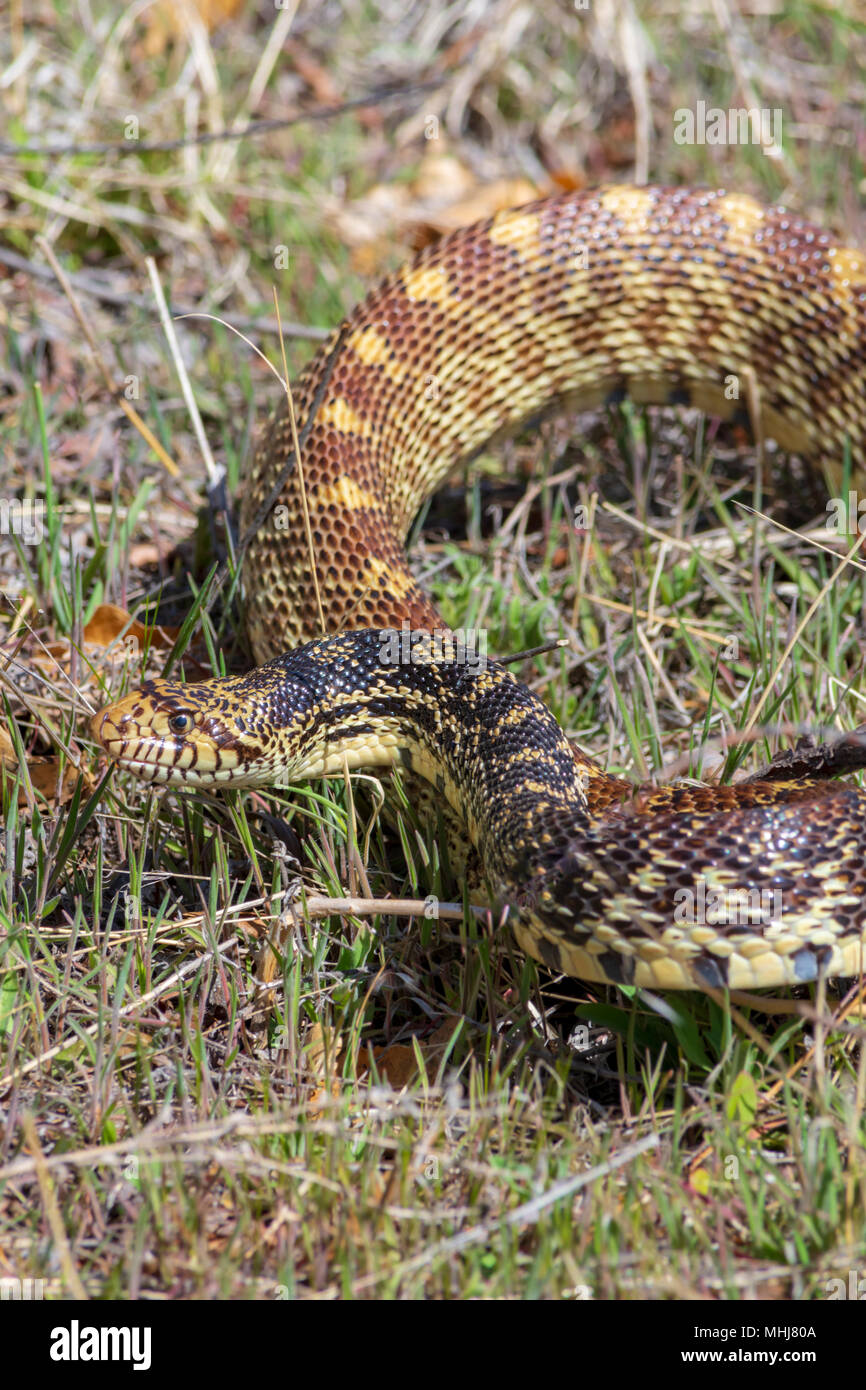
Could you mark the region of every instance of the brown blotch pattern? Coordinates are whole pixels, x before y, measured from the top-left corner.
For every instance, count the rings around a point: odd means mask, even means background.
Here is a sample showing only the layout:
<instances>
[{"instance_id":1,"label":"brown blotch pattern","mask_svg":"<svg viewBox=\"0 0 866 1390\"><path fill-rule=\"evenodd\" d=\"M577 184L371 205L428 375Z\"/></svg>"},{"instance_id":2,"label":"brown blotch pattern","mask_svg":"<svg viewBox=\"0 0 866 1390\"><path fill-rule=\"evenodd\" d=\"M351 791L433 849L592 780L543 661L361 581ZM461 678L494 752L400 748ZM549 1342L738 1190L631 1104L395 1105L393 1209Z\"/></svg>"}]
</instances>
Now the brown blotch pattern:
<instances>
[{"instance_id":1,"label":"brown blotch pattern","mask_svg":"<svg viewBox=\"0 0 866 1390\"><path fill-rule=\"evenodd\" d=\"M459 231L423 251L416 261L379 285L349 316L349 329L303 455L309 496L331 496L313 515L316 563L329 632L366 625L435 626L440 620L408 569L403 542L412 517L448 472L492 437L559 400L586 407L626 393L643 402L686 401L726 417L744 414L746 371L755 373L764 433L818 461L840 467L848 440L855 463L862 462L866 414L866 261L860 253L836 245L831 235L787 212L726 192L617 187L550 198ZM246 555L248 618L256 658L262 662L291 644L320 634L297 478L294 472ZM244 487L242 521L245 528L274 484L292 447L284 404L263 434ZM325 344L294 391L297 416L303 422L321 379L329 349ZM739 401L725 398L728 379L740 379Z\"/></svg>"}]
</instances>

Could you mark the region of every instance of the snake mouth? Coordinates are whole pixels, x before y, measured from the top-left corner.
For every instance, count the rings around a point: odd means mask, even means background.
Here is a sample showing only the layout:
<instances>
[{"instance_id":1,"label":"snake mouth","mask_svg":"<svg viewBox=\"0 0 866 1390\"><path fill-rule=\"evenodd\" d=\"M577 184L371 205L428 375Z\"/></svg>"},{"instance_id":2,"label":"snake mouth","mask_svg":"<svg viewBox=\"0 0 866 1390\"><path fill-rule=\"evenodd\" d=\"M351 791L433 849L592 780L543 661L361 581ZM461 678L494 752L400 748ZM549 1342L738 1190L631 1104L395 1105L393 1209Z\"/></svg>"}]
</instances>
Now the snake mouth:
<instances>
[{"instance_id":1,"label":"snake mouth","mask_svg":"<svg viewBox=\"0 0 866 1390\"><path fill-rule=\"evenodd\" d=\"M169 786L174 785L189 785L178 774L172 775L174 770L159 764L154 764L130 757L121 752L116 752L106 747L107 757L117 765L120 770L132 773L138 780L153 783Z\"/></svg>"},{"instance_id":2,"label":"snake mouth","mask_svg":"<svg viewBox=\"0 0 866 1390\"><path fill-rule=\"evenodd\" d=\"M139 780L177 788L206 790L215 784L242 785L229 769L219 770L206 774L185 774L173 768L146 762L126 756L109 755L122 770L131 773Z\"/></svg>"},{"instance_id":3,"label":"snake mouth","mask_svg":"<svg viewBox=\"0 0 866 1390\"><path fill-rule=\"evenodd\" d=\"M164 786L191 789L206 789L216 784L241 785L240 779L233 768L217 768L209 771L184 768L142 757L139 749L134 753L125 751L123 747L116 747L107 742L102 742L103 749L109 760L117 765L120 770L130 773L139 780ZM157 757L164 750L161 744L155 742L153 746Z\"/></svg>"}]
</instances>

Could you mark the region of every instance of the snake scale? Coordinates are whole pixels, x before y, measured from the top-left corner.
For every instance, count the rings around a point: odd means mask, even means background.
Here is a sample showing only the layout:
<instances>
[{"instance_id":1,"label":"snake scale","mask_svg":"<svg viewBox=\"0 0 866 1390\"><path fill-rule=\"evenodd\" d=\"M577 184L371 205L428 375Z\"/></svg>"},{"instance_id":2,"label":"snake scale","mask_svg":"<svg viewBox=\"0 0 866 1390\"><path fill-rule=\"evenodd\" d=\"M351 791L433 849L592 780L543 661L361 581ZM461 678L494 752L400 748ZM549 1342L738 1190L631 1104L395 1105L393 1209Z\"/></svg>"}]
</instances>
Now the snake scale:
<instances>
[{"instance_id":1,"label":"snake scale","mask_svg":"<svg viewBox=\"0 0 866 1390\"><path fill-rule=\"evenodd\" d=\"M501 665L462 661L448 634L422 658L394 664L393 628L434 631L445 625L408 568L404 538L419 507L448 471L487 441L555 404L582 409L627 396L638 403L688 403L724 419L738 416L788 448L838 472L846 453L860 470L866 438L866 257L789 212L721 191L616 186L541 200L443 238L371 292L309 366L293 394L299 423L315 412L300 458L243 561L247 622L258 667L246 675L196 683L151 681L94 717L93 730L109 757L144 780L175 787L284 785L350 768L402 766L425 778L463 819L492 889L512 906L519 945L553 969L594 981L664 988L773 987L863 971L866 942L866 791L825 776L753 781L726 787L676 783L641 788L613 777L569 745L548 709ZM251 461L243 489L242 530L272 494L293 445L286 408L273 416ZM323 638L306 528L310 527L326 632ZM866 764L861 740L846 766Z\"/></svg>"}]
</instances>

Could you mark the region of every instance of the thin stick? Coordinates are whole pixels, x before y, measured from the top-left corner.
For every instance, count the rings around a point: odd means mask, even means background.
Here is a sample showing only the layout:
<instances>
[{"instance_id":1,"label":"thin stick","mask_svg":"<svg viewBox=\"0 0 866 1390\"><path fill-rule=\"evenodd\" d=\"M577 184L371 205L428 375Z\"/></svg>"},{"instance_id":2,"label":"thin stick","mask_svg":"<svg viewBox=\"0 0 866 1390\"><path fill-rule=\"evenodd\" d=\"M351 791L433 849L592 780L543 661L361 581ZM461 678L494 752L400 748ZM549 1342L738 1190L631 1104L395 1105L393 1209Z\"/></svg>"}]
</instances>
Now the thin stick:
<instances>
[{"instance_id":1,"label":"thin stick","mask_svg":"<svg viewBox=\"0 0 866 1390\"><path fill-rule=\"evenodd\" d=\"M328 120L350 111L371 107L402 96L410 97L440 87L440 79L432 79L410 86L386 86L338 105L318 107L289 117L268 119L253 122L239 130L225 129L171 140L151 142L124 141L71 144L19 145L9 142L0 142L0 154L14 156L59 157L84 154L115 154L124 156L155 152L169 152L226 141L235 141L266 132L284 129L303 122Z\"/></svg>"},{"instance_id":2,"label":"thin stick","mask_svg":"<svg viewBox=\"0 0 866 1390\"><path fill-rule=\"evenodd\" d=\"M569 639L561 638L552 640L539 646L510 655L504 656L498 658L500 665L513 664L538 655L569 646Z\"/></svg>"},{"instance_id":3,"label":"thin stick","mask_svg":"<svg viewBox=\"0 0 866 1390\"><path fill-rule=\"evenodd\" d=\"M380 915L392 915L402 917L424 917L429 908L426 900L414 899L367 898L354 897L331 898L315 895L308 895L303 904L307 915L312 918L338 914L361 916ZM465 911L461 904L436 902L436 919L462 920ZM486 909L470 905L469 912L483 919L487 914Z\"/></svg>"},{"instance_id":4,"label":"thin stick","mask_svg":"<svg viewBox=\"0 0 866 1390\"><path fill-rule=\"evenodd\" d=\"M641 1155L660 1146L660 1136L655 1132L620 1150L607 1160L588 1170L554 1184L545 1192L491 1222L479 1224L439 1243L387 1272L387 1277L393 1279L422 1268L438 1260L461 1252L471 1246L486 1243L496 1228L503 1225L520 1228L534 1223L545 1210L635 1159ZM364 1289L386 1277L383 1273L364 1277L354 1285L354 1290Z\"/></svg>"}]
</instances>

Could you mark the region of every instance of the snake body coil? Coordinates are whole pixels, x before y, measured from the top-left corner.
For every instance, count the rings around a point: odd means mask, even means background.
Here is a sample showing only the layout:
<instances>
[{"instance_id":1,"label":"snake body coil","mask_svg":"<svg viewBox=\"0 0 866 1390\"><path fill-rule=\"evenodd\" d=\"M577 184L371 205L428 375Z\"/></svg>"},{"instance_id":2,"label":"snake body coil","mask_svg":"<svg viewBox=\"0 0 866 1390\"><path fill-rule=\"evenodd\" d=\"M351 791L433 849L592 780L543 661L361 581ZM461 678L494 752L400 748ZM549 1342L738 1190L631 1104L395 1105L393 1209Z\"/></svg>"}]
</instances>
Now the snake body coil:
<instances>
[{"instance_id":1,"label":"snake body coil","mask_svg":"<svg viewBox=\"0 0 866 1390\"><path fill-rule=\"evenodd\" d=\"M866 439L866 259L788 212L725 193L615 187L536 203L449 236L373 291L311 364L294 394L299 422L320 402L301 456L250 547L245 563L249 631L260 667L246 676L188 686L154 681L96 717L93 728L111 757L147 780L176 785L268 785L357 766L402 763L431 781L463 816L492 884L518 909L517 940L545 964L585 978L666 988L772 986L862 970L866 919L866 795L857 786L813 781L765 781L718 789L678 785L636 790L571 750L546 708L494 662L480 670L446 658L396 667L385 657L391 626L443 627L405 562L404 537L419 506L450 468L493 436L559 401L583 408L625 395L643 403L687 402L726 419L738 414L786 446L838 471L847 452L860 468ZM287 415L276 415L252 461L241 508L244 529L273 493L292 445ZM364 628L270 659L321 630L309 556L302 483L327 629ZM851 752L849 767L866 763L863 750Z\"/></svg>"}]
</instances>

